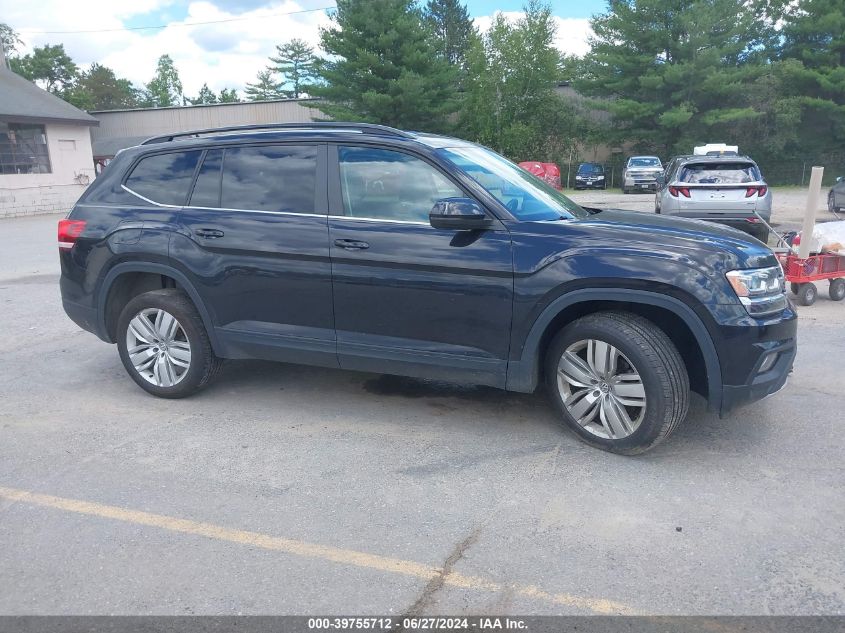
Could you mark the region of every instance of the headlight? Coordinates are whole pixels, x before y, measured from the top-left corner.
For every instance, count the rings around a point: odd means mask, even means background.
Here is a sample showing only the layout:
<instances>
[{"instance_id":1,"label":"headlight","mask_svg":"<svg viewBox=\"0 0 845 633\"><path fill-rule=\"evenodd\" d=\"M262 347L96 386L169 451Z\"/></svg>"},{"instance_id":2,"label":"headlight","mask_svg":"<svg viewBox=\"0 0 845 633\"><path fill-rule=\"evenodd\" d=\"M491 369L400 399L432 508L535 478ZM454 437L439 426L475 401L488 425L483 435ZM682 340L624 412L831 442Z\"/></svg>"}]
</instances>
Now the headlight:
<instances>
[{"instance_id":1,"label":"headlight","mask_svg":"<svg viewBox=\"0 0 845 633\"><path fill-rule=\"evenodd\" d=\"M787 307L783 272L779 265L774 267L731 271L726 274L727 279L739 299L750 315L755 316L761 316L781 311Z\"/></svg>"},{"instance_id":2,"label":"headlight","mask_svg":"<svg viewBox=\"0 0 845 633\"><path fill-rule=\"evenodd\" d=\"M580 175L576 175L576 180L583 180L584 177Z\"/></svg>"},{"instance_id":3,"label":"headlight","mask_svg":"<svg viewBox=\"0 0 845 633\"><path fill-rule=\"evenodd\" d=\"M605 176L604 175L600 175L595 178L598 180L604 180L605 178Z\"/></svg>"}]
</instances>

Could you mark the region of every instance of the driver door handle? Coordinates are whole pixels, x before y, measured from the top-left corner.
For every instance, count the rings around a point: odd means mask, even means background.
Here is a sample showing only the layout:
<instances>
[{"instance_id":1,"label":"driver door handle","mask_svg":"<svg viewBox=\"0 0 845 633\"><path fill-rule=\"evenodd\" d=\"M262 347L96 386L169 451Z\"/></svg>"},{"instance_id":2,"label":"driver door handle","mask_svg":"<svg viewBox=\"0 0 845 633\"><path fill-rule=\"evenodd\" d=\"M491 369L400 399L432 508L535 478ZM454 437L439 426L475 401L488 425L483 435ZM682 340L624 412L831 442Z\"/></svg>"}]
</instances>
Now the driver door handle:
<instances>
[{"instance_id":1,"label":"driver door handle","mask_svg":"<svg viewBox=\"0 0 845 633\"><path fill-rule=\"evenodd\" d=\"M348 250L364 250L369 248L368 242L346 239L334 239L334 245L340 248Z\"/></svg>"}]
</instances>

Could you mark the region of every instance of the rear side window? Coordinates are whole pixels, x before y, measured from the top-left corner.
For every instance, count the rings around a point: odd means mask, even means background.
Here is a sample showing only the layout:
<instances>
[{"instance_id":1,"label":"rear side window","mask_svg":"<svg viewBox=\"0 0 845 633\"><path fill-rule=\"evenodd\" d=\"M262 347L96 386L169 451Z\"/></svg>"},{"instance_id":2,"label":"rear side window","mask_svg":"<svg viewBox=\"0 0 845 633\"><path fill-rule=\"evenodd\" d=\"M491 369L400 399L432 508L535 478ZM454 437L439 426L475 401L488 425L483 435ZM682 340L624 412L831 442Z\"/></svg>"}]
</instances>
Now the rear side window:
<instances>
[{"instance_id":1,"label":"rear side window","mask_svg":"<svg viewBox=\"0 0 845 633\"><path fill-rule=\"evenodd\" d=\"M184 205L193 176L201 154L200 150L151 155L141 159L135 167L125 182L125 186L141 196L157 203L178 206Z\"/></svg>"},{"instance_id":2,"label":"rear side window","mask_svg":"<svg viewBox=\"0 0 845 633\"><path fill-rule=\"evenodd\" d=\"M191 197L190 206L216 208L220 206L221 171L223 159L223 149L208 151L199 172Z\"/></svg>"},{"instance_id":3,"label":"rear side window","mask_svg":"<svg viewBox=\"0 0 845 633\"><path fill-rule=\"evenodd\" d=\"M753 182L760 180L760 172L753 163L709 163L699 164L693 163L684 166L680 171L679 181L694 184L741 184Z\"/></svg>"},{"instance_id":4,"label":"rear side window","mask_svg":"<svg viewBox=\"0 0 845 633\"><path fill-rule=\"evenodd\" d=\"M317 146L288 146L227 147L223 156L221 196L220 208L297 213L314 213L317 175Z\"/></svg>"}]
</instances>

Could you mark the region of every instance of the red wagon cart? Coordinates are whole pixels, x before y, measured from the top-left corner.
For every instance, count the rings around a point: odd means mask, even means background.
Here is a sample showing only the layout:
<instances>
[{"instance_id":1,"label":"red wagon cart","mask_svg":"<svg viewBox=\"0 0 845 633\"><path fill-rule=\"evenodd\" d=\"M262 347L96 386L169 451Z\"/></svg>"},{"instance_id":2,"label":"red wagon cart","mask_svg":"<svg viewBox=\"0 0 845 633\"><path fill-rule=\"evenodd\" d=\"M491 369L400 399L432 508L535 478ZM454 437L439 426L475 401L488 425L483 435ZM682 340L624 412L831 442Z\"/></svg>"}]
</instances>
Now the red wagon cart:
<instances>
[{"instance_id":1,"label":"red wagon cart","mask_svg":"<svg viewBox=\"0 0 845 633\"><path fill-rule=\"evenodd\" d=\"M808 306L814 303L818 295L818 288L814 282L822 280L829 280L829 298L834 301L839 301L845 298L845 256L825 253L813 254L804 259L791 252L778 252L777 256L784 270L786 281L790 283L790 289L801 305Z\"/></svg>"}]
</instances>

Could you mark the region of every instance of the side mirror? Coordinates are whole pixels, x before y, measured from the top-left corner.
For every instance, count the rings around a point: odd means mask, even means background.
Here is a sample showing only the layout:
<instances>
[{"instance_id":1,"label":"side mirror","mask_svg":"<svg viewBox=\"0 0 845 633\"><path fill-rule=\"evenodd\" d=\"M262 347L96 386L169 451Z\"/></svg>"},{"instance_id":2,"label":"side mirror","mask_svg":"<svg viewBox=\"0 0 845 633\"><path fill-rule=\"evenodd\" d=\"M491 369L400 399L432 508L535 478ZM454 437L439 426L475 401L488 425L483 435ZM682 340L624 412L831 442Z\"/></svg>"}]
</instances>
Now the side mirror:
<instances>
[{"instance_id":1,"label":"side mirror","mask_svg":"<svg viewBox=\"0 0 845 633\"><path fill-rule=\"evenodd\" d=\"M839 177L837 177L835 182L838 183L843 181L843 177L841 176Z\"/></svg>"},{"instance_id":2,"label":"side mirror","mask_svg":"<svg viewBox=\"0 0 845 633\"><path fill-rule=\"evenodd\" d=\"M494 222L484 211L476 201L468 198L446 198L435 202L429 216L431 226L438 229L451 230L481 230L490 228Z\"/></svg>"}]
</instances>

